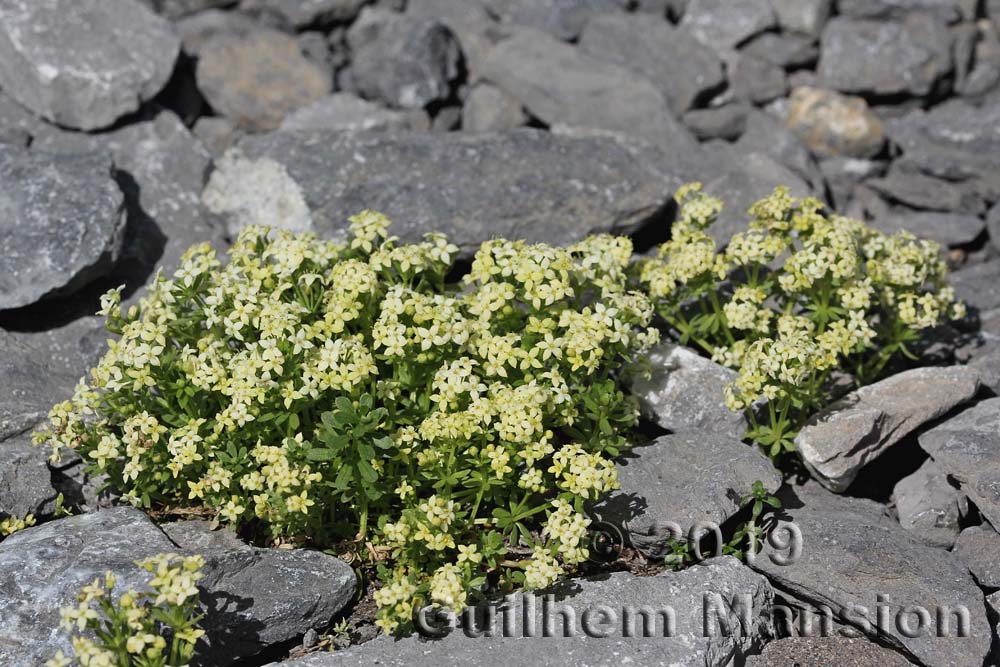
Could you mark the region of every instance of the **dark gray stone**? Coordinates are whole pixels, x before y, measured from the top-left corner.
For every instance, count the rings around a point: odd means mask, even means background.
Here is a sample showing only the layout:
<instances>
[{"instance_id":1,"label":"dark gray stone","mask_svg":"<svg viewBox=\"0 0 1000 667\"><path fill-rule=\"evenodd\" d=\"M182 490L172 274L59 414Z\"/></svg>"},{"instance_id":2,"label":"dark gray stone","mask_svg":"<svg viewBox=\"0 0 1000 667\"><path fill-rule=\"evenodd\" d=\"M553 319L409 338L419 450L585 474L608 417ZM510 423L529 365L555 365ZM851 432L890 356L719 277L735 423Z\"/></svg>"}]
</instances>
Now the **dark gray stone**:
<instances>
[{"instance_id":1,"label":"dark gray stone","mask_svg":"<svg viewBox=\"0 0 1000 667\"><path fill-rule=\"evenodd\" d=\"M199 56L205 45L215 36L222 34L227 34L244 37L253 33L260 29L261 25L250 16L240 12L211 9L183 17L175 22L175 29L181 40L183 52L192 56Z\"/></svg>"},{"instance_id":2,"label":"dark gray stone","mask_svg":"<svg viewBox=\"0 0 1000 667\"><path fill-rule=\"evenodd\" d=\"M616 13L596 16L588 22L581 36L579 46L581 51L598 59L614 63L652 81L661 92L675 114L683 113L726 83L721 61L714 51L703 45L685 32L664 21L652 21L645 15Z\"/></svg>"},{"instance_id":3,"label":"dark gray stone","mask_svg":"<svg viewBox=\"0 0 1000 667\"><path fill-rule=\"evenodd\" d=\"M28 431L46 417L50 408L56 403L70 397L76 377L59 372L48 365L48 350L39 350L27 344L15 335L0 329L0 377L4 378L0 397L0 442Z\"/></svg>"},{"instance_id":4,"label":"dark gray stone","mask_svg":"<svg viewBox=\"0 0 1000 667\"><path fill-rule=\"evenodd\" d=\"M88 130L105 127L158 94L170 78L180 47L179 41L168 23L134 0L10 0L0 5L0 88L38 115L62 125Z\"/></svg>"},{"instance_id":5,"label":"dark gray stone","mask_svg":"<svg viewBox=\"0 0 1000 667\"><path fill-rule=\"evenodd\" d=\"M390 109L347 92L338 92L290 114L282 121L281 130L375 131L415 129L413 130L427 129L430 123L427 113L421 110L403 111Z\"/></svg>"},{"instance_id":6,"label":"dark gray stone","mask_svg":"<svg viewBox=\"0 0 1000 667\"><path fill-rule=\"evenodd\" d=\"M877 218L872 225L889 234L904 229L919 237L935 241L946 247L966 245L976 240L984 230L984 221L976 216L954 213L919 211L908 210L901 207L895 207L888 216Z\"/></svg>"},{"instance_id":7,"label":"dark gray stone","mask_svg":"<svg viewBox=\"0 0 1000 667\"><path fill-rule=\"evenodd\" d=\"M789 101L786 124L814 154L825 157L872 158L881 151L885 141L883 123L870 110L863 98L846 96L833 91L809 87L801 87L794 90Z\"/></svg>"},{"instance_id":8,"label":"dark gray stone","mask_svg":"<svg viewBox=\"0 0 1000 667\"><path fill-rule=\"evenodd\" d=\"M755 37L741 47L739 52L783 68L813 66L818 58L818 47L815 39L797 34L782 34L771 32L766 32Z\"/></svg>"},{"instance_id":9,"label":"dark gray stone","mask_svg":"<svg viewBox=\"0 0 1000 667\"><path fill-rule=\"evenodd\" d=\"M498 44L483 64L483 76L520 101L529 112L549 125L560 124L616 131L637 137L660 147L669 154L694 152L697 144L690 134L672 115L666 99L652 82L620 66L593 58L543 32L525 28L517 31L514 36Z\"/></svg>"},{"instance_id":10,"label":"dark gray stone","mask_svg":"<svg viewBox=\"0 0 1000 667\"><path fill-rule=\"evenodd\" d=\"M854 636L868 635L928 667L958 667L981 664L989 651L991 635L981 592L964 566L947 552L919 542L895 522L881 515L881 506L870 501L836 496L803 486L798 491L798 500L786 498L783 508L787 515L778 521L773 533L786 539L767 541L749 565L767 576L775 586L814 609L830 607L837 621L855 630ZM904 633L895 622L897 615L911 605L927 610L931 619L922 633ZM967 636L960 636L957 618L966 609L968 614ZM800 545L799 552L790 557L789 540ZM916 625L914 614L908 614L909 629ZM947 630L939 618L949 623Z\"/></svg>"},{"instance_id":11,"label":"dark gray stone","mask_svg":"<svg viewBox=\"0 0 1000 667\"><path fill-rule=\"evenodd\" d=\"M917 368L902 372L852 392L816 415L801 429L795 440L796 447L816 480L832 491L843 492L848 488L862 468L921 425L939 417L971 399L979 389L978 374L972 369L957 366Z\"/></svg>"},{"instance_id":12,"label":"dark gray stone","mask_svg":"<svg viewBox=\"0 0 1000 667\"><path fill-rule=\"evenodd\" d=\"M407 239L419 239L429 228L444 232L468 254L483 241L496 236L566 244L596 231L633 230L665 204L669 195L685 176L668 171L662 155L649 145L610 133L568 136L528 129L503 132L465 134L284 132L244 139L239 145L248 160L271 159L284 167L311 210L312 223L323 236L342 234L348 217L366 208L378 209L395 221L393 233Z\"/></svg>"},{"instance_id":13,"label":"dark gray stone","mask_svg":"<svg viewBox=\"0 0 1000 667\"><path fill-rule=\"evenodd\" d=\"M748 106L735 103L711 108L690 110L682 116L681 120L694 134L698 138L703 140L714 139L736 140L745 133L747 122Z\"/></svg>"},{"instance_id":14,"label":"dark gray stone","mask_svg":"<svg viewBox=\"0 0 1000 667\"><path fill-rule=\"evenodd\" d=\"M892 500L895 504L900 524L921 541L929 545L949 549L954 545L960 531L960 520L969 510L966 496L950 483L944 471L932 460L928 459L919 469L897 482L893 490Z\"/></svg>"},{"instance_id":15,"label":"dark gray stone","mask_svg":"<svg viewBox=\"0 0 1000 667\"><path fill-rule=\"evenodd\" d=\"M331 92L332 82L324 71L303 56L294 37L273 30L259 30L245 35L222 33L212 36L201 48L196 71L198 88L216 111L232 119L239 126L256 132L278 128L285 116L326 96Z\"/></svg>"},{"instance_id":16,"label":"dark gray stone","mask_svg":"<svg viewBox=\"0 0 1000 667\"><path fill-rule=\"evenodd\" d=\"M241 0L240 9L248 11L265 11L278 15L290 25L296 28L303 28L319 23L325 24L332 22L348 22L354 19L368 0Z\"/></svg>"},{"instance_id":17,"label":"dark gray stone","mask_svg":"<svg viewBox=\"0 0 1000 667\"><path fill-rule=\"evenodd\" d=\"M947 473L959 482L961 488L991 524L1000 526L1000 398L992 398L981 402L919 436L919 443Z\"/></svg>"},{"instance_id":18,"label":"dark gray stone","mask_svg":"<svg viewBox=\"0 0 1000 667\"><path fill-rule=\"evenodd\" d=\"M211 10L233 4L234 0L139 0L157 13L169 19L177 19L192 14Z\"/></svg>"},{"instance_id":19,"label":"dark gray stone","mask_svg":"<svg viewBox=\"0 0 1000 667\"><path fill-rule=\"evenodd\" d=\"M1000 259L994 259L989 261L972 264L950 274L949 279L950 284L955 288L956 295L969 306L980 311L988 311L1000 307Z\"/></svg>"},{"instance_id":20,"label":"dark gray stone","mask_svg":"<svg viewBox=\"0 0 1000 667\"><path fill-rule=\"evenodd\" d=\"M495 86L487 83L481 83L473 87L464 103L462 111L462 130L476 132L481 131L513 129L527 124L528 118L519 101Z\"/></svg>"},{"instance_id":21,"label":"dark gray stone","mask_svg":"<svg viewBox=\"0 0 1000 667\"><path fill-rule=\"evenodd\" d=\"M438 132L444 132L455 131L461 126L462 116L462 107L458 105L449 105L438 109L431 123L431 131Z\"/></svg>"},{"instance_id":22,"label":"dark gray stone","mask_svg":"<svg viewBox=\"0 0 1000 667\"><path fill-rule=\"evenodd\" d=\"M757 105L762 105L788 94L788 82L783 68L768 61L740 52L729 52L725 57L730 88L728 92L734 97Z\"/></svg>"},{"instance_id":23,"label":"dark gray stone","mask_svg":"<svg viewBox=\"0 0 1000 667\"><path fill-rule=\"evenodd\" d=\"M723 391L725 386L736 379L737 373L714 362L685 347L665 341L648 353L650 377L635 379L631 392L639 399L641 408L647 417L669 431L717 433L738 440L742 439L747 428L747 423L742 413L731 412L724 404Z\"/></svg>"},{"instance_id":24,"label":"dark gray stone","mask_svg":"<svg viewBox=\"0 0 1000 667\"><path fill-rule=\"evenodd\" d=\"M785 125L783 121L767 113L752 108L747 117L747 126L743 136L733 145L738 153L745 156L755 153L766 154L792 171L801 179L807 182L815 191L823 191L823 177L809 151ZM719 195L726 197L725 192Z\"/></svg>"},{"instance_id":25,"label":"dark gray stone","mask_svg":"<svg viewBox=\"0 0 1000 667\"><path fill-rule=\"evenodd\" d=\"M112 336L105 328L105 318L98 316L86 316L56 327L42 331L8 332L0 335L0 340L6 340L5 344L11 344L15 341L28 349L18 351L28 361L34 359L45 366L47 375L63 378L57 385L66 389L66 396L52 395L37 402L41 406L47 402L51 404L68 397L74 381L87 375L92 367L96 365L106 350L108 338ZM44 386L40 373L29 381L34 385Z\"/></svg>"},{"instance_id":26,"label":"dark gray stone","mask_svg":"<svg viewBox=\"0 0 1000 667\"><path fill-rule=\"evenodd\" d=\"M747 667L828 667L835 665L858 667L917 667L900 654L881 646L866 638L853 638L838 636L825 637L791 636L768 643L760 655L752 657L747 663Z\"/></svg>"},{"instance_id":27,"label":"dark gray stone","mask_svg":"<svg viewBox=\"0 0 1000 667\"><path fill-rule=\"evenodd\" d=\"M755 482L760 481L769 492L775 492L782 484L781 475L758 449L728 435L706 432L685 432L661 436L648 444L631 449L617 464L621 489L613 492L590 511L594 517L621 530L630 544L649 557L659 558L669 553L671 540L685 541L713 530L742 508L742 500L750 493Z\"/></svg>"},{"instance_id":28,"label":"dark gray stone","mask_svg":"<svg viewBox=\"0 0 1000 667\"><path fill-rule=\"evenodd\" d=\"M336 652L316 652L285 663L273 663L270 667L334 667L374 663L386 667L429 667L440 664L443 655L450 664L485 667L503 663L513 665L616 667L623 664L668 665L679 667L717 667L742 663L746 656L759 650L771 630L768 612L775 596L768 582L729 556L709 560L680 572L667 571L651 577L637 577L625 571L566 581L534 594L515 593L508 599L513 631L504 636L498 621L493 636L468 637L459 629L437 641L414 636L398 639L386 637ZM671 637L663 637L663 613L674 612L675 630ZM733 634L726 636L719 628L718 617L728 622ZM644 631L639 609L651 610L649 623ZM542 636L546 611L552 625L550 636ZM736 618L740 603L745 611L742 623ZM564 620L569 616L572 608L571 637ZM530 618L534 630L525 630L526 618ZM597 610L610 610L613 617ZM730 613L728 604L738 605ZM631 636L623 636L627 627Z\"/></svg>"},{"instance_id":29,"label":"dark gray stone","mask_svg":"<svg viewBox=\"0 0 1000 667\"><path fill-rule=\"evenodd\" d=\"M52 483L52 474L48 465L48 452L46 448L32 444L29 431L25 433L0 441L0 518L12 517L23 518L30 513L38 520L54 510L57 492Z\"/></svg>"},{"instance_id":30,"label":"dark gray stone","mask_svg":"<svg viewBox=\"0 0 1000 667\"><path fill-rule=\"evenodd\" d=\"M977 100L996 90L1000 81L1000 35L992 23L988 23L978 29L978 39L975 43L971 68L963 80L956 83L956 92L963 97Z\"/></svg>"},{"instance_id":31,"label":"dark gray stone","mask_svg":"<svg viewBox=\"0 0 1000 667\"><path fill-rule=\"evenodd\" d=\"M407 0L406 13L415 19L422 21L439 21L449 29L461 47L468 82L475 82L480 78L481 64L496 43L508 28L499 26L488 13L484 0Z\"/></svg>"},{"instance_id":32,"label":"dark gray stone","mask_svg":"<svg viewBox=\"0 0 1000 667\"><path fill-rule=\"evenodd\" d=\"M436 21L424 21L408 15L376 10L365 9L347 33L347 40L352 52L350 75L354 89L366 98L380 100L391 107L418 109L449 96L452 82L458 75L461 56L460 47L446 26Z\"/></svg>"},{"instance_id":33,"label":"dark gray stone","mask_svg":"<svg viewBox=\"0 0 1000 667\"><path fill-rule=\"evenodd\" d=\"M839 157L834 157L819 161L819 167L829 187L832 197L832 203L837 210L844 210L853 193L856 186L863 181L884 174L886 167L885 162Z\"/></svg>"},{"instance_id":34,"label":"dark gray stone","mask_svg":"<svg viewBox=\"0 0 1000 667\"><path fill-rule=\"evenodd\" d=\"M968 567L980 586L992 588L1000 588L1000 535L988 524L973 526L962 530L956 542L954 551L962 562Z\"/></svg>"},{"instance_id":35,"label":"dark gray stone","mask_svg":"<svg viewBox=\"0 0 1000 667\"><path fill-rule=\"evenodd\" d=\"M224 117L202 117L197 120L192 131L213 158L221 157L239 138L242 134L232 121Z\"/></svg>"},{"instance_id":36,"label":"dark gray stone","mask_svg":"<svg viewBox=\"0 0 1000 667\"><path fill-rule=\"evenodd\" d=\"M769 0L691 0L679 26L707 46L720 52L737 46L751 37L777 24L775 15Z\"/></svg>"},{"instance_id":37,"label":"dark gray stone","mask_svg":"<svg viewBox=\"0 0 1000 667\"><path fill-rule=\"evenodd\" d=\"M940 80L952 71L952 40L946 24L926 14L915 12L901 21L868 20L837 17L830 21L823 31L818 69L820 79L823 85L843 92L885 95L907 94L914 96L925 96L934 91Z\"/></svg>"},{"instance_id":38,"label":"dark gray stone","mask_svg":"<svg viewBox=\"0 0 1000 667\"><path fill-rule=\"evenodd\" d=\"M953 22L961 19L961 8L959 0L838 0L837 7L840 14L856 18L884 19L889 18L902 18L913 12L928 13L946 22Z\"/></svg>"},{"instance_id":39,"label":"dark gray stone","mask_svg":"<svg viewBox=\"0 0 1000 667\"><path fill-rule=\"evenodd\" d=\"M829 17L832 10L833 0L770 0L780 27L787 31L803 33L813 36L818 36Z\"/></svg>"},{"instance_id":40,"label":"dark gray stone","mask_svg":"<svg viewBox=\"0 0 1000 667\"><path fill-rule=\"evenodd\" d=\"M957 212L975 216L985 213L985 203L973 187L960 183L956 183L923 174L908 167L899 167L893 164L885 176L866 181L866 185L884 195L890 200L904 204L913 208L938 211Z\"/></svg>"},{"instance_id":41,"label":"dark gray stone","mask_svg":"<svg viewBox=\"0 0 1000 667\"><path fill-rule=\"evenodd\" d=\"M987 212L985 224L993 247L1000 250L1000 200Z\"/></svg>"},{"instance_id":42,"label":"dark gray stone","mask_svg":"<svg viewBox=\"0 0 1000 667\"><path fill-rule=\"evenodd\" d=\"M242 541L231 528L221 527L215 522L194 519L178 521L164 524L160 527L170 540L178 547L186 551L197 553L236 551L251 551L255 549Z\"/></svg>"},{"instance_id":43,"label":"dark gray stone","mask_svg":"<svg viewBox=\"0 0 1000 667\"><path fill-rule=\"evenodd\" d=\"M502 22L542 30L561 40L573 40L579 37L589 19L600 14L623 11L623 0L491 0L487 5L488 10Z\"/></svg>"},{"instance_id":44,"label":"dark gray stone","mask_svg":"<svg viewBox=\"0 0 1000 667\"><path fill-rule=\"evenodd\" d=\"M14 308L31 304L48 295L71 292L109 270L120 253L125 222L123 194L112 178L112 163L107 155L93 154L57 156L0 146L0 249L6 265L0 277L0 309Z\"/></svg>"}]
</instances>

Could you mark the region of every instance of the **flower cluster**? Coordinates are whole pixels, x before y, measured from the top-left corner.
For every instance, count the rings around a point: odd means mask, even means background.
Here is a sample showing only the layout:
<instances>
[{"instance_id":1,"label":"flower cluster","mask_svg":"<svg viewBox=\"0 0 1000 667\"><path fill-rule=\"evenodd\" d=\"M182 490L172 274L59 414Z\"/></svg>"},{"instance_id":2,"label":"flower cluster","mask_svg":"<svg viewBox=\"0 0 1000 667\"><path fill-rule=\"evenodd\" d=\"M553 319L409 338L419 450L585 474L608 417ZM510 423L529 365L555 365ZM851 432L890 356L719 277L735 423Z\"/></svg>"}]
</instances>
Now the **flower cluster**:
<instances>
[{"instance_id":1,"label":"flower cluster","mask_svg":"<svg viewBox=\"0 0 1000 667\"><path fill-rule=\"evenodd\" d=\"M200 579L204 560L199 556L184 557L172 554L162 554L136 563L153 575L149 583L150 590L139 592L131 589L117 597L113 594L117 578L110 572L83 588L77 596L77 605L64 608L61 613L63 627L81 633L89 631L95 639L79 633L72 638L73 659L60 651L46 663L47 667L69 667L73 665L84 667L185 667L190 663L197 641L205 633L196 626L199 620L197 583Z\"/></svg>"},{"instance_id":2,"label":"flower cluster","mask_svg":"<svg viewBox=\"0 0 1000 667\"><path fill-rule=\"evenodd\" d=\"M35 517L31 514L27 514L24 518L19 519L15 516L11 516L0 520L0 540L26 528L33 526L36 522Z\"/></svg>"},{"instance_id":3,"label":"flower cluster","mask_svg":"<svg viewBox=\"0 0 1000 667\"><path fill-rule=\"evenodd\" d=\"M627 282L632 249L629 239L598 235L565 248L498 239L482 244L462 282L448 282L459 249L435 233L418 243L403 243L389 235L387 218L369 210L351 219L349 238L343 243L257 228L243 230L224 264L206 244L190 248L173 278L159 276L139 305L123 311L117 291L106 296L102 311L118 339L70 401L56 406L40 439L77 452L135 505L146 508L201 506L260 539L313 543L375 556L380 562L379 625L391 632L423 603L456 609L485 586L542 585L586 558L584 503L618 486L612 459L627 444L625 433L637 420L636 403L621 390L634 361L657 340L651 300ZM536 549L537 558L520 562L504 557L511 543Z\"/></svg>"},{"instance_id":4,"label":"flower cluster","mask_svg":"<svg viewBox=\"0 0 1000 667\"><path fill-rule=\"evenodd\" d=\"M637 276L657 304L658 313L676 330L682 342L698 343L715 360L739 371L739 378L726 389L726 403L733 411L748 410L753 426L749 434L774 456L791 449L797 425L828 398L828 384L834 371L851 374L860 384L874 380L896 354L912 356L908 346L920 337L921 331L951 318L962 318L965 310L945 281L946 268L938 245L903 232L889 236L849 218L822 214L822 203L814 199L796 200L782 187L750 208L748 230L734 234L723 251L706 232L722 208L721 201L702 192L699 183L681 187L676 196L681 211L670 241L662 245L655 258L641 263ZM759 425L753 406L768 403L768 422Z\"/></svg>"}]
</instances>

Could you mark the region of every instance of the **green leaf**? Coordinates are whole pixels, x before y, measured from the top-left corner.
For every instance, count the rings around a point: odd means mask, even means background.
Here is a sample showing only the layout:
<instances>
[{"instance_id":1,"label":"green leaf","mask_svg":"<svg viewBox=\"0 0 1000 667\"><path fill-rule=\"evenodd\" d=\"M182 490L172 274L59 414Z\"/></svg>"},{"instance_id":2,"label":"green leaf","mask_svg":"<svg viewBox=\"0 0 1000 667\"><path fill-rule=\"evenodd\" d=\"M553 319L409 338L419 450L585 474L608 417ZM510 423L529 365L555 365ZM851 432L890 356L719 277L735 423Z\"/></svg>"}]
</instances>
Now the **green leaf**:
<instances>
[{"instance_id":1,"label":"green leaf","mask_svg":"<svg viewBox=\"0 0 1000 667\"><path fill-rule=\"evenodd\" d=\"M312 461L332 461L337 457L337 453L334 450L325 448L314 448L308 450L306 453L306 458Z\"/></svg>"},{"instance_id":2,"label":"green leaf","mask_svg":"<svg viewBox=\"0 0 1000 667\"><path fill-rule=\"evenodd\" d=\"M356 463L356 467L362 479L369 482L375 482L378 478L378 474L367 460L361 459Z\"/></svg>"}]
</instances>

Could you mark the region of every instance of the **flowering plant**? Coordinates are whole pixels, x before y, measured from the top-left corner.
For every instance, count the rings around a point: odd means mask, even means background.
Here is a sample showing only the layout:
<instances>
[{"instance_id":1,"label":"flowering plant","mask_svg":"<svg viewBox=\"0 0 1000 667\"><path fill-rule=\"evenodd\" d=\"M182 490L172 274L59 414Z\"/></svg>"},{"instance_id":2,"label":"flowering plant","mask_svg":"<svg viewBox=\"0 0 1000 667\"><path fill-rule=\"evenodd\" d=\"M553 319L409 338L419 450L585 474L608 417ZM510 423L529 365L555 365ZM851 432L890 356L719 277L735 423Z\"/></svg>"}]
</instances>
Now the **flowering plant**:
<instances>
[{"instance_id":1,"label":"flowering plant","mask_svg":"<svg viewBox=\"0 0 1000 667\"><path fill-rule=\"evenodd\" d=\"M896 354L915 358L909 347L924 331L946 319L964 317L964 308L945 281L946 267L937 244L903 232L888 236L856 220L821 213L822 203L814 199L794 200L783 187L751 207L749 229L734 235L721 252L707 230L723 207L721 201L702 192L699 183L681 187L676 196L681 211L670 241L661 245L655 258L640 263L639 279L656 303L658 312L674 329L682 341L697 344L717 361L738 370L740 376L726 388L725 403L734 411L747 410L752 426L748 435L774 456L793 450L793 438L804 420L829 400L835 373L850 374L858 384L875 380ZM765 403L768 416L759 421L755 408Z\"/></svg>"},{"instance_id":2,"label":"flowering plant","mask_svg":"<svg viewBox=\"0 0 1000 667\"><path fill-rule=\"evenodd\" d=\"M416 606L429 603L460 611L471 591L517 583L541 588L588 555L583 504L618 486L612 458L626 445L625 431L637 422L637 404L620 389L635 358L657 340L651 301L628 287L629 239L598 235L566 248L499 240L483 243L461 285L445 282L458 249L437 233L407 245L388 235L386 217L367 211L352 218L346 243L249 227L239 235L224 266L207 244L191 248L172 280L159 276L139 305L122 312L117 291L106 296L103 308L110 330L121 335L71 400L56 406L39 440L76 451L134 504L146 508L200 506L251 535L358 551L379 561L378 624L389 632L408 621Z\"/></svg>"},{"instance_id":3,"label":"flowering plant","mask_svg":"<svg viewBox=\"0 0 1000 667\"><path fill-rule=\"evenodd\" d=\"M96 641L84 635L73 636L72 642L75 660L65 656L61 650L47 663L47 667L67 667L78 664L82 667L185 667L190 663L196 642L205 633L196 626L200 619L197 583L202 577L201 572L204 562L201 556L182 557L174 554L161 554L136 563L151 574L150 591L138 592L130 589L116 599L114 593L116 577L110 572L82 589L77 597L78 605L64 608L61 613L63 627L81 632L88 630L96 637Z\"/></svg>"}]
</instances>

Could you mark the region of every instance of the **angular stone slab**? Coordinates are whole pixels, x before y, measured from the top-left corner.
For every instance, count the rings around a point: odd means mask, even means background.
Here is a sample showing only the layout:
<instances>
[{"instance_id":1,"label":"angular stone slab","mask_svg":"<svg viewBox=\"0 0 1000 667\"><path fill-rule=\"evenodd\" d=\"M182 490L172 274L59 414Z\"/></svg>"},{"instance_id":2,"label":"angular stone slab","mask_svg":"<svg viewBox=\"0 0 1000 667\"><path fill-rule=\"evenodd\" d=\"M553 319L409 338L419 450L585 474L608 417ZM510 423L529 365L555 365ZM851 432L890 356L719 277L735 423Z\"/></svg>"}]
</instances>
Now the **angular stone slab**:
<instances>
[{"instance_id":1,"label":"angular stone slab","mask_svg":"<svg viewBox=\"0 0 1000 667\"><path fill-rule=\"evenodd\" d=\"M960 534L955 544L954 552L967 567L981 586L991 588L1000 588L1000 535L988 525L974 526L964 529Z\"/></svg>"},{"instance_id":2,"label":"angular stone slab","mask_svg":"<svg viewBox=\"0 0 1000 667\"><path fill-rule=\"evenodd\" d=\"M1000 525L1000 398L993 398L981 402L919 436L919 445L931 455L941 468L958 481L962 489L994 527Z\"/></svg>"},{"instance_id":3,"label":"angular stone slab","mask_svg":"<svg viewBox=\"0 0 1000 667\"><path fill-rule=\"evenodd\" d=\"M685 540L692 534L700 535L718 526L742 508L741 500L751 491L754 482L761 481L770 493L781 487L782 477L770 461L754 447L730 437L712 433L690 432L661 436L647 445L635 447L624 455L617 466L621 488L594 507L591 515L619 529L632 545L651 557L662 557L671 539Z\"/></svg>"},{"instance_id":4,"label":"angular stone slab","mask_svg":"<svg viewBox=\"0 0 1000 667\"><path fill-rule=\"evenodd\" d=\"M492 667L496 665L538 665L544 667L617 667L624 664L667 665L674 667L719 667L742 663L748 653L758 651L771 627L767 616L774 594L766 580L730 556L713 559L680 572L667 572L651 577L639 577L623 572L565 581L534 595L534 614L525 613L525 596L515 593L510 602L513 632L501 637L502 625L498 619L495 636L468 637L461 629L432 641L415 635L401 639L385 637L335 653L316 653L283 663L272 663L271 667L333 667L376 664L386 667L435 667L444 663L474 667ZM736 619L737 610L731 615L733 636L720 636L717 612L727 617L726 603L736 598L736 610L746 609L743 626ZM671 637L663 637L663 611L668 607L674 611L675 626ZM552 636L541 636L545 626L544 597L548 592L553 596L548 607ZM575 619L570 626L575 636L565 635L567 609L572 609ZM534 618L534 636L525 637L525 618ZM649 614L649 624L644 626L637 610L645 608ZM622 637L626 628L632 630L632 637Z\"/></svg>"},{"instance_id":5,"label":"angular stone slab","mask_svg":"<svg viewBox=\"0 0 1000 667\"><path fill-rule=\"evenodd\" d=\"M949 482L947 475L933 460L927 460L918 470L899 481L894 488L892 497L896 507L900 525L926 544L943 548L952 548L960 531L960 520L969 510L966 496Z\"/></svg>"},{"instance_id":6,"label":"angular stone slab","mask_svg":"<svg viewBox=\"0 0 1000 667\"><path fill-rule=\"evenodd\" d=\"M282 132L243 139L238 146L247 159L267 158L283 165L304 196L311 213L312 226L323 236L337 236L346 230L347 218L368 207L383 212L393 221L392 233L406 239L420 239L431 230L445 233L468 254L484 240L496 237L521 238L533 242L570 243L595 232L626 232L637 227L664 206L683 179L662 167L664 158L655 148L619 135L564 136L528 128L502 132L433 134L401 132L360 133Z\"/></svg>"},{"instance_id":7,"label":"angular stone slab","mask_svg":"<svg viewBox=\"0 0 1000 667\"><path fill-rule=\"evenodd\" d=\"M979 389L978 373L973 369L957 367L927 367L908 370L852 392L815 416L801 430L794 442L806 465L822 485L836 492L843 492L853 481L861 469L919 426L945 414L953 408L971 399Z\"/></svg>"}]
</instances>

